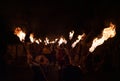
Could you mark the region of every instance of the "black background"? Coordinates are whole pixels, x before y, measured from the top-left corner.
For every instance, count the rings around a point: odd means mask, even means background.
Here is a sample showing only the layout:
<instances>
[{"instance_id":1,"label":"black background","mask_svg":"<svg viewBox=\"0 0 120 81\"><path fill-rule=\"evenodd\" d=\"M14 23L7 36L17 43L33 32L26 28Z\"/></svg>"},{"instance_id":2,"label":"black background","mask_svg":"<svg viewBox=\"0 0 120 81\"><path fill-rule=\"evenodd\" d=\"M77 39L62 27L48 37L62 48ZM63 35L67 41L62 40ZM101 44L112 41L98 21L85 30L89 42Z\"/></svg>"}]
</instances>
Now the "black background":
<instances>
[{"instance_id":1,"label":"black background","mask_svg":"<svg viewBox=\"0 0 120 81\"><path fill-rule=\"evenodd\" d=\"M60 35L68 35L69 31L74 30L77 34L81 34L83 32L88 33L92 31L96 32L96 34L98 34L109 22L118 23L120 20L120 8L119 3L114 0L115 1L105 0L78 0L80 1L74 0L58 0L54 1L40 0L5 0L1 0L0 3L0 16L4 18L7 21L8 25L8 30L14 30L14 28L18 26L23 27L23 29L27 32L32 31L30 32L34 32L37 36ZM106 23L107 21L107 24Z\"/></svg>"}]
</instances>

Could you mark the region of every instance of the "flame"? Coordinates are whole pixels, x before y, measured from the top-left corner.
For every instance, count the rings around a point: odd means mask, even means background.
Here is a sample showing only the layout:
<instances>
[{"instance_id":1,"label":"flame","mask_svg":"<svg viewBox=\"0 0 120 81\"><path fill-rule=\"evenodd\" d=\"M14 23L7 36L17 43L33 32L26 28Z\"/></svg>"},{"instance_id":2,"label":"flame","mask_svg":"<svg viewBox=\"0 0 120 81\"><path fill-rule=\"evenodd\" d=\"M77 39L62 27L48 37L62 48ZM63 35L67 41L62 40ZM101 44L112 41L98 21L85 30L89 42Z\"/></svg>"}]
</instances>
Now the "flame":
<instances>
[{"instance_id":1,"label":"flame","mask_svg":"<svg viewBox=\"0 0 120 81\"><path fill-rule=\"evenodd\" d=\"M32 34L31 32L29 39L30 37L30 41L33 43L35 41L34 36L33 32Z\"/></svg>"},{"instance_id":2,"label":"flame","mask_svg":"<svg viewBox=\"0 0 120 81\"><path fill-rule=\"evenodd\" d=\"M22 43L25 39L26 33L22 31L23 30L19 27L18 27L14 30L14 34L18 36L21 42L22 40Z\"/></svg>"},{"instance_id":3,"label":"flame","mask_svg":"<svg viewBox=\"0 0 120 81\"><path fill-rule=\"evenodd\" d=\"M56 43L58 40L58 38L56 38L55 41Z\"/></svg>"},{"instance_id":4,"label":"flame","mask_svg":"<svg viewBox=\"0 0 120 81\"><path fill-rule=\"evenodd\" d=\"M70 33L69 31L69 39L71 40L73 37L74 33L73 29Z\"/></svg>"},{"instance_id":5,"label":"flame","mask_svg":"<svg viewBox=\"0 0 120 81\"><path fill-rule=\"evenodd\" d=\"M46 37L44 41L45 45L49 44L50 43L48 38Z\"/></svg>"},{"instance_id":6,"label":"flame","mask_svg":"<svg viewBox=\"0 0 120 81\"><path fill-rule=\"evenodd\" d=\"M63 37L61 37L58 42L59 47L62 43L67 44L67 40Z\"/></svg>"},{"instance_id":7,"label":"flame","mask_svg":"<svg viewBox=\"0 0 120 81\"><path fill-rule=\"evenodd\" d=\"M39 42L43 42L42 41L39 37L38 41L39 39Z\"/></svg>"},{"instance_id":8,"label":"flame","mask_svg":"<svg viewBox=\"0 0 120 81\"><path fill-rule=\"evenodd\" d=\"M38 44L39 44L43 41L39 38L40 39L36 39L34 38L35 41L34 42Z\"/></svg>"},{"instance_id":9,"label":"flame","mask_svg":"<svg viewBox=\"0 0 120 81\"><path fill-rule=\"evenodd\" d=\"M38 45L40 43L39 40L35 40L35 41Z\"/></svg>"},{"instance_id":10,"label":"flame","mask_svg":"<svg viewBox=\"0 0 120 81\"><path fill-rule=\"evenodd\" d=\"M85 35L85 33L81 34L83 35L78 35L78 39L72 44L72 48L74 48L79 41L82 40Z\"/></svg>"},{"instance_id":11,"label":"flame","mask_svg":"<svg viewBox=\"0 0 120 81\"><path fill-rule=\"evenodd\" d=\"M111 22L110 25L110 27L106 28L105 27L102 33L102 37L100 38L95 38L93 41L92 45L89 49L90 52L93 52L97 46L98 46L104 43L104 41L105 41L110 38L113 38L116 34L115 28L116 30L115 26L115 24L114 26Z\"/></svg>"},{"instance_id":12,"label":"flame","mask_svg":"<svg viewBox=\"0 0 120 81\"><path fill-rule=\"evenodd\" d=\"M52 44L56 43L58 39L57 38L53 41L50 41L50 44Z\"/></svg>"},{"instance_id":13,"label":"flame","mask_svg":"<svg viewBox=\"0 0 120 81\"><path fill-rule=\"evenodd\" d=\"M31 33L29 38L30 38L31 43L35 43L34 42L38 44L41 44L39 43L43 41L39 38L39 39L34 38L34 34L32 33Z\"/></svg>"},{"instance_id":14,"label":"flame","mask_svg":"<svg viewBox=\"0 0 120 81\"><path fill-rule=\"evenodd\" d=\"M44 41L45 45L52 44L56 43L58 40L58 38L54 39L56 40L51 41L46 37Z\"/></svg>"}]
</instances>

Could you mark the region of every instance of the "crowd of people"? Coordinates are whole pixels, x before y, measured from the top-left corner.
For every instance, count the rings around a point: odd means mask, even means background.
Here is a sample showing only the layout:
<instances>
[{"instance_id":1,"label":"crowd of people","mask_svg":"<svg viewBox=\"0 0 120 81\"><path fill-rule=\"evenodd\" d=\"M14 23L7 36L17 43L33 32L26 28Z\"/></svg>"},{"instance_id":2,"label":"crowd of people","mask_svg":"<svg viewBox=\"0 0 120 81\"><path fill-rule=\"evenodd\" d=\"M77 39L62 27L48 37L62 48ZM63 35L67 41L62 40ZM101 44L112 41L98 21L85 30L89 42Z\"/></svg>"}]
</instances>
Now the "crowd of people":
<instances>
[{"instance_id":1,"label":"crowd of people","mask_svg":"<svg viewBox=\"0 0 120 81\"><path fill-rule=\"evenodd\" d=\"M35 73L35 80L33 81L39 81L39 79L41 79L40 81L47 81L46 76L48 69L49 68L52 66L52 67L57 68L58 72L60 78L60 81L62 81L61 79L63 79L63 81L72 81L76 80L80 81L81 77L86 73L90 72L94 72L98 71L101 67L104 61L102 57L101 56L97 56L97 61L95 61L95 55L93 58L93 54L91 54L86 50L88 49L81 49L84 48L81 42L83 41L79 42L76 48L72 48L68 45L64 44L61 44L60 46L56 44L51 44L45 45L41 43L42 44L32 43L33 44L26 43L26 47L27 57L27 64L32 68ZM74 75L74 79L73 77ZM70 78L67 78L68 77Z\"/></svg>"}]
</instances>

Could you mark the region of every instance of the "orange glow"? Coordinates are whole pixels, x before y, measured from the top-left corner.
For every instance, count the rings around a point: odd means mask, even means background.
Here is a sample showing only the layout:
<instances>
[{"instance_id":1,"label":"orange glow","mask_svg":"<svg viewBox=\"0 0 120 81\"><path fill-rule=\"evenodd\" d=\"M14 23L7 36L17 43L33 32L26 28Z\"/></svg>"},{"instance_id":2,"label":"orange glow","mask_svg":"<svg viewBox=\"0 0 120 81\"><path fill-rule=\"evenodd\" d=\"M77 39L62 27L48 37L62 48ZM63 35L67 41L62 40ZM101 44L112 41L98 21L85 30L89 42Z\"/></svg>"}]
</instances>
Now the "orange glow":
<instances>
[{"instance_id":1,"label":"orange glow","mask_svg":"<svg viewBox=\"0 0 120 81\"><path fill-rule=\"evenodd\" d=\"M39 38L39 39L34 38L34 34L32 33L31 33L29 38L30 38L31 43L35 43L34 42L38 44L41 44L39 43L43 41Z\"/></svg>"},{"instance_id":2,"label":"orange glow","mask_svg":"<svg viewBox=\"0 0 120 81\"><path fill-rule=\"evenodd\" d=\"M39 42L43 42L42 41L39 37L38 41L39 39Z\"/></svg>"},{"instance_id":3,"label":"orange glow","mask_svg":"<svg viewBox=\"0 0 120 81\"><path fill-rule=\"evenodd\" d=\"M89 49L90 52L93 52L97 46L98 46L104 43L104 41L105 41L110 38L112 38L116 35L116 31L115 28L116 30L115 26L115 24L114 26L111 22L110 25L110 27L104 28L103 33L102 31L102 36L103 37L99 38L98 37L93 40L92 45Z\"/></svg>"},{"instance_id":4,"label":"orange glow","mask_svg":"<svg viewBox=\"0 0 120 81\"><path fill-rule=\"evenodd\" d=\"M22 40L22 43L25 39L26 33L22 31L23 30L19 27L18 27L14 30L14 34L18 36L21 42Z\"/></svg>"},{"instance_id":5,"label":"orange glow","mask_svg":"<svg viewBox=\"0 0 120 81\"><path fill-rule=\"evenodd\" d=\"M50 43L48 38L46 37L44 41L45 45L49 44Z\"/></svg>"},{"instance_id":6,"label":"orange glow","mask_svg":"<svg viewBox=\"0 0 120 81\"><path fill-rule=\"evenodd\" d=\"M72 44L72 48L74 48L79 41L82 40L85 35L85 33L81 34L83 35L78 35L78 39Z\"/></svg>"},{"instance_id":7,"label":"orange glow","mask_svg":"<svg viewBox=\"0 0 120 81\"><path fill-rule=\"evenodd\" d=\"M62 43L67 44L67 40L65 38L61 37L58 42L59 47Z\"/></svg>"},{"instance_id":8,"label":"orange glow","mask_svg":"<svg viewBox=\"0 0 120 81\"><path fill-rule=\"evenodd\" d=\"M58 39L57 38L53 41L50 41L50 44L52 44L56 43Z\"/></svg>"},{"instance_id":9,"label":"orange glow","mask_svg":"<svg viewBox=\"0 0 120 81\"><path fill-rule=\"evenodd\" d=\"M70 33L69 31L69 39L71 40L73 37L74 33L73 29Z\"/></svg>"},{"instance_id":10,"label":"orange glow","mask_svg":"<svg viewBox=\"0 0 120 81\"><path fill-rule=\"evenodd\" d=\"M30 41L33 43L35 41L34 36L33 32L32 34L31 32L29 39L30 37Z\"/></svg>"},{"instance_id":11,"label":"orange glow","mask_svg":"<svg viewBox=\"0 0 120 81\"><path fill-rule=\"evenodd\" d=\"M40 43L39 40L35 40L35 41L38 45Z\"/></svg>"}]
</instances>

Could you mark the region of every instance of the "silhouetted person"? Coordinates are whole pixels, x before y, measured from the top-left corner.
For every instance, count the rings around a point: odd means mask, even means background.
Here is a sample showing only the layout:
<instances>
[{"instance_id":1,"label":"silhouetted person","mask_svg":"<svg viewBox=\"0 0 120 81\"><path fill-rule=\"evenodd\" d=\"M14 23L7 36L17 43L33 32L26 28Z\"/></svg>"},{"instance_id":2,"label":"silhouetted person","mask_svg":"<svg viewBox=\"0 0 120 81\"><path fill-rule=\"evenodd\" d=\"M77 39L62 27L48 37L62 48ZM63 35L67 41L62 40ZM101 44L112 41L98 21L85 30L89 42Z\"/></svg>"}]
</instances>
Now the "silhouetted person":
<instances>
[{"instance_id":1,"label":"silhouetted person","mask_svg":"<svg viewBox=\"0 0 120 81\"><path fill-rule=\"evenodd\" d=\"M45 70L44 70L48 62L48 59L43 55L40 55L36 56L34 59L33 57L33 61L31 61L32 66L31 67L33 71L33 80L31 81L47 81L46 75L45 74Z\"/></svg>"}]
</instances>

